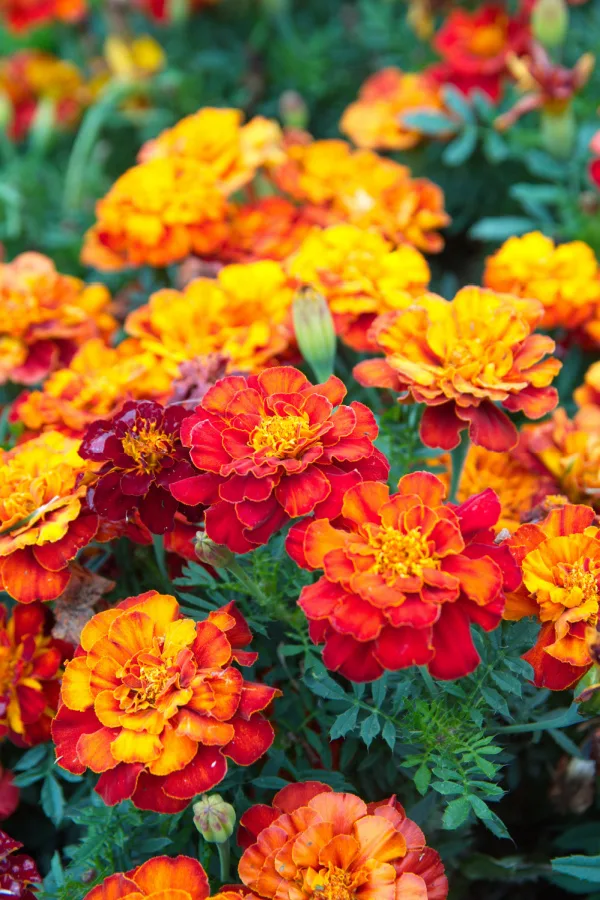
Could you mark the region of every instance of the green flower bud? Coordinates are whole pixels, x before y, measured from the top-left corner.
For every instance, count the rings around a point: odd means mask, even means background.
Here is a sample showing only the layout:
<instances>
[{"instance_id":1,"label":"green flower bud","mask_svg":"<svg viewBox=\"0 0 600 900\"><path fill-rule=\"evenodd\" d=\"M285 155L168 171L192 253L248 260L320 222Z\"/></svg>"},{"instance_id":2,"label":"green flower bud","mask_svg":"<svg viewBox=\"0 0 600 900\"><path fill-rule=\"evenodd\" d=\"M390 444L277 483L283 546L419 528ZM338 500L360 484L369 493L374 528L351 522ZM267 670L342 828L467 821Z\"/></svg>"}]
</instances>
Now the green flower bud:
<instances>
[{"instance_id":1,"label":"green flower bud","mask_svg":"<svg viewBox=\"0 0 600 900\"><path fill-rule=\"evenodd\" d=\"M300 129L306 129L308 123L309 115L308 108L302 96L296 90L286 90L281 95L279 99L279 106L280 116L285 127Z\"/></svg>"},{"instance_id":2,"label":"green flower bud","mask_svg":"<svg viewBox=\"0 0 600 900\"><path fill-rule=\"evenodd\" d=\"M195 545L195 551L198 558L203 563L219 568L228 568L234 560L235 556L226 546L217 544L208 537L205 532L198 532L196 536Z\"/></svg>"},{"instance_id":3,"label":"green flower bud","mask_svg":"<svg viewBox=\"0 0 600 900\"><path fill-rule=\"evenodd\" d=\"M230 838L233 832L236 820L235 809L218 794L209 795L205 794L193 805L194 823L197 829L205 840L212 843L223 844Z\"/></svg>"},{"instance_id":4,"label":"green flower bud","mask_svg":"<svg viewBox=\"0 0 600 900\"><path fill-rule=\"evenodd\" d=\"M566 0L537 0L531 15L531 25L534 38L547 49L553 49L562 45L565 41L568 29L569 15Z\"/></svg>"},{"instance_id":5,"label":"green flower bud","mask_svg":"<svg viewBox=\"0 0 600 900\"><path fill-rule=\"evenodd\" d=\"M574 701L580 704L580 712L584 715L598 715L600 712L600 667L595 665L580 679L576 686Z\"/></svg>"},{"instance_id":6,"label":"green flower bud","mask_svg":"<svg viewBox=\"0 0 600 900\"><path fill-rule=\"evenodd\" d=\"M336 349L336 336L333 320L327 303L324 297L311 287L306 287L299 290L294 299L292 309L294 328L298 345L305 360L309 363L319 382L325 382L333 372Z\"/></svg>"}]
</instances>

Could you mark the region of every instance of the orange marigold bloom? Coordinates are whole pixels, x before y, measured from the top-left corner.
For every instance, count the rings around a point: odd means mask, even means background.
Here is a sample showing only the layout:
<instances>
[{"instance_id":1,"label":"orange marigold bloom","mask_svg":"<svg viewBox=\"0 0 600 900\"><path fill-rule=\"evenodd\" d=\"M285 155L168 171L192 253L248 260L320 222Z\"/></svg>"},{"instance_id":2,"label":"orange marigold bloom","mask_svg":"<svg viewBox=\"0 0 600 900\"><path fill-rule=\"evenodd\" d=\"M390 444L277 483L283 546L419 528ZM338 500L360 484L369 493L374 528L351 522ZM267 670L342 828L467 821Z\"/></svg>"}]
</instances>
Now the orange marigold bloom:
<instances>
[{"instance_id":1,"label":"orange marigold bloom","mask_svg":"<svg viewBox=\"0 0 600 900\"><path fill-rule=\"evenodd\" d=\"M113 874L86 894L83 900L142 900L147 897L157 900L208 900L210 892L208 878L201 864L195 859L184 856L174 857L161 856L152 858L136 868L126 873ZM234 891L227 891L214 896L210 900L241 900L241 896Z\"/></svg>"},{"instance_id":2,"label":"orange marigold bloom","mask_svg":"<svg viewBox=\"0 0 600 900\"><path fill-rule=\"evenodd\" d=\"M50 431L9 451L0 451L0 586L18 601L29 603L38 600L54 600L64 591L71 577L69 564L79 551L89 543L97 531L98 519L84 505L83 500L93 469L78 455L79 442L56 432Z\"/></svg>"},{"instance_id":3,"label":"orange marigold bloom","mask_svg":"<svg viewBox=\"0 0 600 900\"><path fill-rule=\"evenodd\" d=\"M148 304L133 311L126 320L126 331L139 340L142 348L158 357L172 377L177 376L179 363L216 352L228 357L232 371L257 371L287 350L293 335L287 323L294 294L293 284L280 264L269 260L226 266L219 271L216 279L198 278L189 283L183 291L165 289L151 295Z\"/></svg>"},{"instance_id":4,"label":"orange marigold bloom","mask_svg":"<svg viewBox=\"0 0 600 900\"><path fill-rule=\"evenodd\" d=\"M551 511L543 522L522 525L510 539L510 549L522 568L523 582L519 591L508 595L504 617L513 620L532 615L536 616L542 625L536 644L524 657L533 666L536 685L554 690L563 690L574 684L585 674L592 664L585 633L598 623L600 588L600 529L594 525L594 511L586 506L568 505Z\"/></svg>"},{"instance_id":5,"label":"orange marigold bloom","mask_svg":"<svg viewBox=\"0 0 600 900\"><path fill-rule=\"evenodd\" d=\"M10 30L16 32L22 32L55 21L67 22L71 23L77 21L83 17L87 8L86 0L0 0L0 17L7 25Z\"/></svg>"},{"instance_id":6,"label":"orange marigold bloom","mask_svg":"<svg viewBox=\"0 0 600 900\"><path fill-rule=\"evenodd\" d=\"M203 256L210 255L220 246L226 235L226 201L215 183L214 175L204 164L189 157L159 157L131 168L120 177L96 207L97 222L86 234L81 258L84 263L106 271L144 265L164 267L193 253Z\"/></svg>"},{"instance_id":7,"label":"orange marigold bloom","mask_svg":"<svg viewBox=\"0 0 600 900\"><path fill-rule=\"evenodd\" d=\"M81 775L87 768L102 774L95 789L109 806L128 798L139 808L172 814L185 808L195 795L211 789L225 777L228 758L240 765L251 765L265 753L274 739L273 727L260 713L279 692L274 688L245 681L241 672L230 664L252 665L257 655L244 649L252 640L247 624L231 603L213 612L202 623L181 617L176 598L149 591L94 616L81 632L81 647L66 668L61 689L61 705L51 728L60 766Z\"/></svg>"},{"instance_id":8,"label":"orange marigold bloom","mask_svg":"<svg viewBox=\"0 0 600 900\"><path fill-rule=\"evenodd\" d=\"M18 746L32 746L50 740L50 725L58 704L60 678L65 658L72 655L72 645L51 637L52 613L39 602L26 606L17 605L8 621L6 608L0 604L0 737L8 736Z\"/></svg>"},{"instance_id":9,"label":"orange marigold bloom","mask_svg":"<svg viewBox=\"0 0 600 900\"><path fill-rule=\"evenodd\" d=\"M549 384L562 366L556 358L542 359L554 350L554 341L548 336L532 333L544 312L540 303L474 287L465 287L449 302L434 294L425 295L418 305L382 316L375 322L371 334L378 348L385 353L385 359L366 360L355 367L354 375L361 384L391 388L426 406L421 423L421 437L426 446L452 449L460 443L460 431L468 427L471 440L476 444L498 452L510 449L517 444L517 431L513 423L495 404L499 403L511 412L522 411L530 418L539 418L557 406L558 394Z\"/></svg>"},{"instance_id":10,"label":"orange marigold bloom","mask_svg":"<svg viewBox=\"0 0 600 900\"><path fill-rule=\"evenodd\" d=\"M67 364L78 347L91 337L100 336L107 338L117 326L109 311L110 295L103 285L86 285L79 279L58 273L51 259L36 253L24 253L9 263L0 263L0 385L9 380L25 384L33 384L42 380L54 369Z\"/></svg>"},{"instance_id":11,"label":"orange marigold bloom","mask_svg":"<svg viewBox=\"0 0 600 900\"><path fill-rule=\"evenodd\" d=\"M522 297L533 297L544 305L544 315L540 325L545 328L562 328L571 330L586 323L597 315L600 307L600 269L592 249L582 241L575 241L556 246L552 239L536 231L521 237L510 237L495 254L488 258L484 274L484 283L488 288Z\"/></svg>"},{"instance_id":12,"label":"orange marigold bloom","mask_svg":"<svg viewBox=\"0 0 600 900\"><path fill-rule=\"evenodd\" d=\"M403 73L399 68L389 67L378 72L368 78L361 87L357 101L347 106L340 123L340 129L359 147L367 149L404 150L416 146L423 138L422 133L410 126L404 124L402 118L405 113L440 111L444 108L439 89L427 76L421 73Z\"/></svg>"},{"instance_id":13,"label":"orange marigold bloom","mask_svg":"<svg viewBox=\"0 0 600 900\"><path fill-rule=\"evenodd\" d=\"M399 246L396 250L377 233L364 231L355 226L342 224L310 234L288 264L288 271L304 285L311 285L324 295L329 304L337 330L346 343L358 350L374 349L367 336L374 319L383 312L406 307L427 289L430 278L430 271L426 261L420 252L410 245Z\"/></svg>"},{"instance_id":14,"label":"orange marigold bloom","mask_svg":"<svg viewBox=\"0 0 600 900\"><path fill-rule=\"evenodd\" d=\"M354 794L333 792L329 786L317 781L287 785L275 795L272 806L260 805L250 808L241 818L238 839L245 849L237 869L243 883L260 897L269 900L316 900L320 897L334 900L446 900L448 885L439 853L426 846L424 833L407 815L395 798L367 804Z\"/></svg>"},{"instance_id":15,"label":"orange marigold bloom","mask_svg":"<svg viewBox=\"0 0 600 900\"><path fill-rule=\"evenodd\" d=\"M258 116L242 126L243 114L240 109L226 109L206 107L183 119L143 146L138 156L139 162L168 157L185 157L203 165L222 194L229 195L244 186L253 178L260 167L284 162L285 156L282 146L282 135L280 127L275 121Z\"/></svg>"},{"instance_id":16,"label":"orange marigold bloom","mask_svg":"<svg viewBox=\"0 0 600 900\"><path fill-rule=\"evenodd\" d=\"M581 410L585 410L586 414L592 414L596 407L600 412L600 361L592 364L586 372L584 379L584 384L576 388L574 392L574 399L577 405Z\"/></svg>"}]
</instances>

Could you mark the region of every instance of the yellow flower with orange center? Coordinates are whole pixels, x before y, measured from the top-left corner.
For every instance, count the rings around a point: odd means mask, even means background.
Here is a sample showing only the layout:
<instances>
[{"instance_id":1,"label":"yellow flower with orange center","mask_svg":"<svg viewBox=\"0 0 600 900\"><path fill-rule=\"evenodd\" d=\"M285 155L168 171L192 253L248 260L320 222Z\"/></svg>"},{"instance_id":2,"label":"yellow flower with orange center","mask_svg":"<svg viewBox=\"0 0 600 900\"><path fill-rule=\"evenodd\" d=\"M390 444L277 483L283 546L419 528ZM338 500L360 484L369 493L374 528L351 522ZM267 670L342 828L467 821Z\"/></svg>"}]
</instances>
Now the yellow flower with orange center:
<instances>
[{"instance_id":1,"label":"yellow flower with orange center","mask_svg":"<svg viewBox=\"0 0 600 900\"><path fill-rule=\"evenodd\" d=\"M337 331L349 345L359 350L372 349L367 335L375 317L385 312L406 307L428 287L430 272L426 261L419 251L407 244L394 250L392 245L375 232L367 232L351 225L336 225L322 231L315 231L309 235L289 262L288 271L304 285L311 285L326 297L333 315Z\"/></svg>"},{"instance_id":2,"label":"yellow flower with orange center","mask_svg":"<svg viewBox=\"0 0 600 900\"><path fill-rule=\"evenodd\" d=\"M510 237L497 252L487 260L484 276L485 285L489 288L523 297L531 297L540 301L545 308L541 326L545 328L562 328L570 330L587 323L596 318L600 319L600 269L592 249L582 241L574 241L556 246L552 239L536 231L521 237Z\"/></svg>"},{"instance_id":3,"label":"yellow flower with orange center","mask_svg":"<svg viewBox=\"0 0 600 900\"><path fill-rule=\"evenodd\" d=\"M108 311L111 300L108 290L103 285L86 285L79 279L58 273L51 259L36 253L24 253L9 263L0 263L0 384L10 380L30 385L42 380L54 369L65 364L79 346L96 335L106 338L116 329L116 322Z\"/></svg>"}]
</instances>

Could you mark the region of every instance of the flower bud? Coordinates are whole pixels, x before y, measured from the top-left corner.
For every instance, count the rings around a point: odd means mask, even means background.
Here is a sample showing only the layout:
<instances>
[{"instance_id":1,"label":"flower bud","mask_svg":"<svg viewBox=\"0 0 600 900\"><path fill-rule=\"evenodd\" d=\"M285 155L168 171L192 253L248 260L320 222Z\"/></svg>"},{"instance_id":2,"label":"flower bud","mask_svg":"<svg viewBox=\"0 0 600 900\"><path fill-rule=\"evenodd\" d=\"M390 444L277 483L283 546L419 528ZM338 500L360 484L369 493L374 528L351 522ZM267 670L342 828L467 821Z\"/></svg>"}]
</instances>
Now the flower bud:
<instances>
[{"instance_id":1,"label":"flower bud","mask_svg":"<svg viewBox=\"0 0 600 900\"><path fill-rule=\"evenodd\" d=\"M286 90L281 95L279 99L279 108L280 116L285 127L303 130L307 127L309 115L306 103L301 95L296 90Z\"/></svg>"},{"instance_id":2,"label":"flower bud","mask_svg":"<svg viewBox=\"0 0 600 900\"><path fill-rule=\"evenodd\" d=\"M4 91L0 89L0 131L9 132L13 121L13 106L9 95Z\"/></svg>"},{"instance_id":3,"label":"flower bud","mask_svg":"<svg viewBox=\"0 0 600 900\"><path fill-rule=\"evenodd\" d=\"M575 702L579 704L581 713L585 715L597 715L600 711L600 668L595 665L580 679L575 688Z\"/></svg>"},{"instance_id":4,"label":"flower bud","mask_svg":"<svg viewBox=\"0 0 600 900\"><path fill-rule=\"evenodd\" d=\"M224 545L220 545L211 540L205 532L197 532L194 546L198 559L204 563L219 568L228 568L235 558L234 554Z\"/></svg>"},{"instance_id":5,"label":"flower bud","mask_svg":"<svg viewBox=\"0 0 600 900\"><path fill-rule=\"evenodd\" d=\"M547 49L553 49L562 45L565 40L568 28L569 15L566 0L537 0L531 15L531 26L534 39Z\"/></svg>"},{"instance_id":6,"label":"flower bud","mask_svg":"<svg viewBox=\"0 0 600 900\"><path fill-rule=\"evenodd\" d=\"M235 809L218 794L205 794L193 805L194 823L197 829L206 841L219 844L226 842L232 835L236 820Z\"/></svg>"},{"instance_id":7,"label":"flower bud","mask_svg":"<svg viewBox=\"0 0 600 900\"><path fill-rule=\"evenodd\" d=\"M300 351L313 370L319 382L324 382L333 372L336 349L336 336L333 320L325 298L311 287L303 287L297 293L293 302L292 311L295 334Z\"/></svg>"},{"instance_id":8,"label":"flower bud","mask_svg":"<svg viewBox=\"0 0 600 900\"><path fill-rule=\"evenodd\" d=\"M576 142L577 128L574 112L571 103L567 102L561 109L561 104L544 106L541 111L540 129L542 145L546 151L556 159L567 159L571 156Z\"/></svg>"}]
</instances>

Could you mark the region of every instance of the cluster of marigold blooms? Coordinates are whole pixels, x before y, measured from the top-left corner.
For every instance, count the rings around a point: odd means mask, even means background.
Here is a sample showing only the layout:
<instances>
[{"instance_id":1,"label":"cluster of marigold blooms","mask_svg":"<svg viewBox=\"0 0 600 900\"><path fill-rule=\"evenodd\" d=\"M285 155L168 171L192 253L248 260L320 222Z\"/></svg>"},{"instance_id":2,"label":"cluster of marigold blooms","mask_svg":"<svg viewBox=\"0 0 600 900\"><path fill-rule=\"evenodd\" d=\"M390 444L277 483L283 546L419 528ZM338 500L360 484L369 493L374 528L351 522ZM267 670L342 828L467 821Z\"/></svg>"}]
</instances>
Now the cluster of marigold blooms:
<instances>
[{"instance_id":1,"label":"cluster of marigold blooms","mask_svg":"<svg viewBox=\"0 0 600 900\"><path fill-rule=\"evenodd\" d=\"M18 34L54 23L76 24L84 19L90 9L87 0L0 0L0 21L11 31ZM136 0L130 5L141 10L157 22L167 23L178 17L217 5L221 0L191 0L183 5L175 0Z\"/></svg>"}]
</instances>

